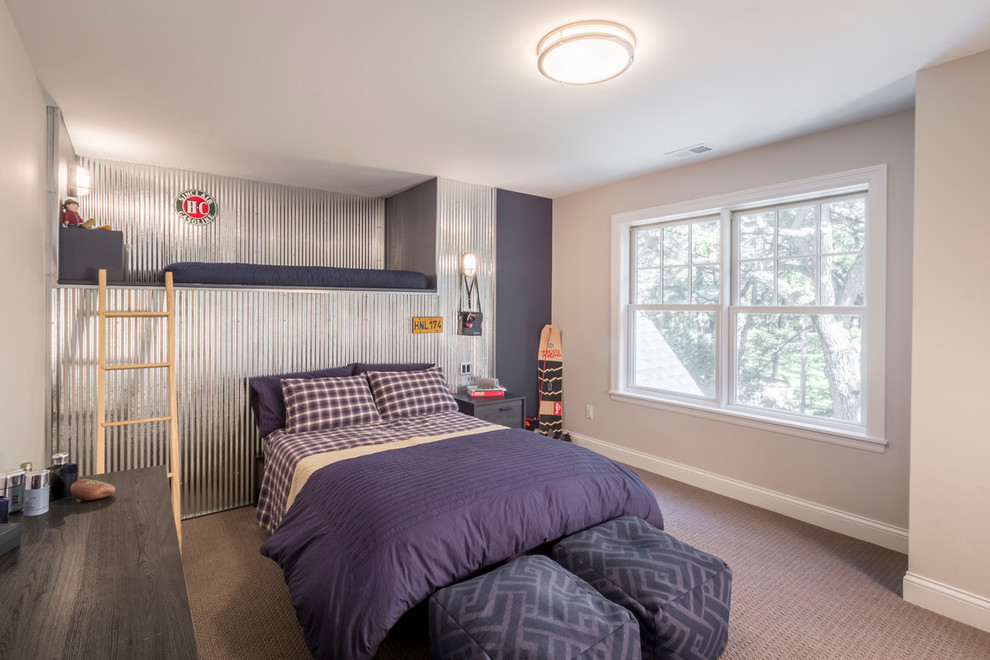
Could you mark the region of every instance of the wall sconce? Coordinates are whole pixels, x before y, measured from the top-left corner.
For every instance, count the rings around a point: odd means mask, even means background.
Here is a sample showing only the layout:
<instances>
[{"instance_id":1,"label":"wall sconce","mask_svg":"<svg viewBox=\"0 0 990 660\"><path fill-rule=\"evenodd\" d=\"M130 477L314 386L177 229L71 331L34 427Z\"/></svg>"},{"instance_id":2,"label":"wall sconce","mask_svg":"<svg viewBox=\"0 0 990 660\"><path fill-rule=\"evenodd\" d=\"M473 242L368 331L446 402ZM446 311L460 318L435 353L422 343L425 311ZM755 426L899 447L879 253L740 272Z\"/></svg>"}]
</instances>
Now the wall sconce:
<instances>
[{"instance_id":1,"label":"wall sconce","mask_svg":"<svg viewBox=\"0 0 990 660\"><path fill-rule=\"evenodd\" d=\"M464 283L467 295L467 310L461 309L459 313L460 317L460 335L481 335L482 314L480 310L480 299L477 286L477 258L475 254L469 252L462 255L460 267L461 277ZM473 296L478 297L478 310L474 311Z\"/></svg>"},{"instance_id":2,"label":"wall sconce","mask_svg":"<svg viewBox=\"0 0 990 660\"><path fill-rule=\"evenodd\" d=\"M477 264L477 257L472 253L469 252L462 255L461 264L461 273L466 278L476 278Z\"/></svg>"},{"instance_id":3,"label":"wall sconce","mask_svg":"<svg viewBox=\"0 0 990 660\"><path fill-rule=\"evenodd\" d=\"M81 197L89 194L91 187L91 177L88 169L77 165L75 168L75 197Z\"/></svg>"}]
</instances>

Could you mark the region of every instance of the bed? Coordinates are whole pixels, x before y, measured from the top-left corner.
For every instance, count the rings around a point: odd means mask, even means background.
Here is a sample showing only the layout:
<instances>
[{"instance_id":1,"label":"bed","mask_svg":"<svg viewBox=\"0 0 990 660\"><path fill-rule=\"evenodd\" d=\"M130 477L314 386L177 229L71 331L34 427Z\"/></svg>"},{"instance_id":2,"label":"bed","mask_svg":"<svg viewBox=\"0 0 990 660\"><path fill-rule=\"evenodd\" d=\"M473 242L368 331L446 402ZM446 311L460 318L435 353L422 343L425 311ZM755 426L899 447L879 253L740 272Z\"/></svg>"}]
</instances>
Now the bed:
<instances>
[{"instance_id":1,"label":"bed","mask_svg":"<svg viewBox=\"0 0 990 660\"><path fill-rule=\"evenodd\" d=\"M662 529L663 520L654 495L631 470L583 448L520 429L506 429L459 413L439 368L402 371L368 371L358 375L281 379L286 413L285 426L265 437L266 470L258 508L258 523L274 532L260 551L280 564L310 650L319 658L370 658L398 618L436 590L565 536L622 515L635 515Z\"/></svg>"},{"instance_id":2,"label":"bed","mask_svg":"<svg viewBox=\"0 0 990 660\"><path fill-rule=\"evenodd\" d=\"M168 265L163 269L162 280L165 272L172 272L174 284L185 285L228 286L376 289L426 290L430 288L428 275L414 271L303 266L289 266L237 263L191 262L177 262Z\"/></svg>"}]
</instances>

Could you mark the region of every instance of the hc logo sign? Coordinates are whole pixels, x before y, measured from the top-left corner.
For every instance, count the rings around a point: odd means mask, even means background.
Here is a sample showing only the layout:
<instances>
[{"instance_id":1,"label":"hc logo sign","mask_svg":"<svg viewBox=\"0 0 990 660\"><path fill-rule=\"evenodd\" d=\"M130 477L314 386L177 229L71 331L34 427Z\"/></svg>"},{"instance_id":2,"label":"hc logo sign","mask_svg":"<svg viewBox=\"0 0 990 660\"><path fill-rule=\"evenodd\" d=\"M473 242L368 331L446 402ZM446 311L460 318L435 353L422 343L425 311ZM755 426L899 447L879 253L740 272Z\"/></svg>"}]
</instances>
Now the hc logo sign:
<instances>
[{"instance_id":1,"label":"hc logo sign","mask_svg":"<svg viewBox=\"0 0 990 660\"><path fill-rule=\"evenodd\" d=\"M209 203L204 199L200 197L190 197L185 200L183 204L183 210L185 214L194 219L199 219L205 217L209 212Z\"/></svg>"},{"instance_id":2,"label":"hc logo sign","mask_svg":"<svg viewBox=\"0 0 990 660\"><path fill-rule=\"evenodd\" d=\"M200 190L187 190L177 197L175 206L178 214L192 224L203 225L211 223L217 216L217 205L215 200L210 194Z\"/></svg>"}]
</instances>

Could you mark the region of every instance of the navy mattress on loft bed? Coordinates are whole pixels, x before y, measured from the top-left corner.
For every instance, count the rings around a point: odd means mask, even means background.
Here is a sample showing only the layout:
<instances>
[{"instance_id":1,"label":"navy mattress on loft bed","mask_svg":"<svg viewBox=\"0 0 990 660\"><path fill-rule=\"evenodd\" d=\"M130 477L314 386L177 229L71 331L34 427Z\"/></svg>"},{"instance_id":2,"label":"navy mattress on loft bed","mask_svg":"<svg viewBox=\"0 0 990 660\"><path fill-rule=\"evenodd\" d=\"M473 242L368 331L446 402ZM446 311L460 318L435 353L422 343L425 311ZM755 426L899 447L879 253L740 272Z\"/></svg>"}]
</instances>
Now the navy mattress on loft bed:
<instances>
[{"instance_id":1,"label":"navy mattress on loft bed","mask_svg":"<svg viewBox=\"0 0 990 660\"><path fill-rule=\"evenodd\" d=\"M237 263L177 262L165 267L162 276L164 281L164 272L172 272L174 284L188 284L234 286L379 289L429 289L429 280L425 274L413 271L303 266L285 266Z\"/></svg>"}]
</instances>

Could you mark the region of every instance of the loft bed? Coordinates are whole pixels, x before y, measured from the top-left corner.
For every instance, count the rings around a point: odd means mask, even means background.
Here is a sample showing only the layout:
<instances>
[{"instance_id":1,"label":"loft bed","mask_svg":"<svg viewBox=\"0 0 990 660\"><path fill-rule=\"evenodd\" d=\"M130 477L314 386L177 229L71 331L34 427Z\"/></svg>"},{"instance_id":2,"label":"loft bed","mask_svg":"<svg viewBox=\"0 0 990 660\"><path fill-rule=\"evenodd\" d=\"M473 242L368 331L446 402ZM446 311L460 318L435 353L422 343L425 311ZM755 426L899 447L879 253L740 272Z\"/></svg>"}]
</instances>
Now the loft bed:
<instances>
[{"instance_id":1,"label":"loft bed","mask_svg":"<svg viewBox=\"0 0 990 660\"><path fill-rule=\"evenodd\" d=\"M376 289L396 290L432 290L429 278L426 274L414 271L326 267L318 266L290 266L238 263L192 262L176 262L166 266L161 276L163 282L167 273L172 273L173 281L176 285L224 286L314 288Z\"/></svg>"}]
</instances>

